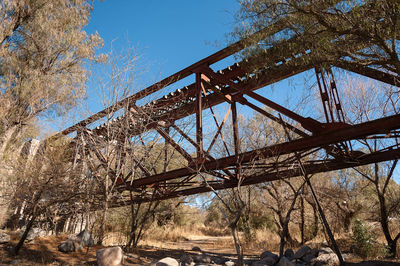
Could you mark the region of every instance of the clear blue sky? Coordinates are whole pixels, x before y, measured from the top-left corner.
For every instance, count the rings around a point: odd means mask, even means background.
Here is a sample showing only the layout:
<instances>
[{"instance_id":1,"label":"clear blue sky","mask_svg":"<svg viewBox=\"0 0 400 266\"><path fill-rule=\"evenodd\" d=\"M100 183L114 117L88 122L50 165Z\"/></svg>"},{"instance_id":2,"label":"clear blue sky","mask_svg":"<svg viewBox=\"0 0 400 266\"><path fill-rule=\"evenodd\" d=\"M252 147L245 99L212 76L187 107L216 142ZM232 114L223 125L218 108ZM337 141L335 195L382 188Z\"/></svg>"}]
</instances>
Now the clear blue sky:
<instances>
[{"instance_id":1,"label":"clear blue sky","mask_svg":"<svg viewBox=\"0 0 400 266\"><path fill-rule=\"evenodd\" d=\"M98 32L104 41L104 50L108 51L112 41L114 49L123 48L128 43L138 49L144 63L150 66L149 78L155 77L164 78L226 46L227 42L226 34L231 33L233 26L233 16L239 6L237 0L173 0L169 1L161 0L132 1L124 0L105 0L104 2L95 1L94 9L89 23L86 29L88 33Z\"/></svg>"},{"instance_id":2,"label":"clear blue sky","mask_svg":"<svg viewBox=\"0 0 400 266\"><path fill-rule=\"evenodd\" d=\"M98 32L105 42L105 48L109 48L111 41L118 39L118 44L125 45L128 38L132 45L143 49L146 59L159 63L164 64L166 74L170 74L218 50L213 44L216 40L222 44L219 48L223 48L226 43L225 35L231 31L233 26L233 15L239 7L237 0L172 0L168 1L162 0L131 1L125 0L105 0L104 2L95 1L94 9L89 23L86 29L89 33Z\"/></svg>"},{"instance_id":3,"label":"clear blue sky","mask_svg":"<svg viewBox=\"0 0 400 266\"><path fill-rule=\"evenodd\" d=\"M234 15L240 6L237 0L148 0L144 1L126 0L106 0L102 1L96 0L89 22L85 29L90 34L98 32L104 41L104 47L96 52L109 53L111 45L117 54L128 46L134 47L140 57L137 70L140 75L140 80L135 90L139 90L172 74L223 48L228 44L228 35L234 27ZM56 131L61 130L86 117L105 108L101 103L97 86L95 84L96 74L93 74L88 85L88 97L86 101L89 112L83 112L81 106L69 117L61 121L56 121L52 127ZM92 71L96 73L96 66Z\"/></svg>"},{"instance_id":4,"label":"clear blue sky","mask_svg":"<svg viewBox=\"0 0 400 266\"><path fill-rule=\"evenodd\" d=\"M234 16L239 8L239 0L148 0L144 1L110 0L100 1L96 0L94 4L94 8L89 22L85 30L90 34L97 31L104 41L104 47L97 52L108 53L112 43L113 51L117 52L126 48L128 44L136 48L140 56L138 72L144 72L140 76L139 86L136 90L141 89L170 75L227 46L229 39L228 35L232 32L234 25ZM105 108L101 105L97 86L89 81L87 104L91 113L95 113ZM282 87L288 87L288 80L275 86L274 95L268 95L275 100L284 101L288 92ZM75 116L73 120L77 122L86 117L87 113L82 116ZM304 84L303 79L298 77L297 81ZM59 129L66 128L65 122ZM92 80L97 79L93 75ZM142 70L140 65L144 66Z\"/></svg>"}]
</instances>

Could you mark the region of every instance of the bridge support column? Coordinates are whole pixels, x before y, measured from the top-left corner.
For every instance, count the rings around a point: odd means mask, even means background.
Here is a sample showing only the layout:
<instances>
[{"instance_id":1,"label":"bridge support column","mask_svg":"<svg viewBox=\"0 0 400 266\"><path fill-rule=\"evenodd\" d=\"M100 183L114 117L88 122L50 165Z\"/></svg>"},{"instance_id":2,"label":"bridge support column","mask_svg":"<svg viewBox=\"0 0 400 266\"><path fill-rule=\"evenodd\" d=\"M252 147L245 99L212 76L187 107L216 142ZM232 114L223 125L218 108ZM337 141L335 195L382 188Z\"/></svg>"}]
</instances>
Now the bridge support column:
<instances>
[{"instance_id":1,"label":"bridge support column","mask_svg":"<svg viewBox=\"0 0 400 266\"><path fill-rule=\"evenodd\" d=\"M202 75L199 71L196 74L196 134L197 148L196 146L197 152L197 162L200 163L204 156L203 147L203 136L202 127L203 129L202 120L202 92L203 86L202 79Z\"/></svg>"},{"instance_id":2,"label":"bridge support column","mask_svg":"<svg viewBox=\"0 0 400 266\"><path fill-rule=\"evenodd\" d=\"M239 131L238 126L237 113L236 102L234 101L233 100L231 104L232 116L233 138L234 146L235 157L236 165L236 173L235 173L237 181L238 180L240 180L240 175L241 169L238 155L240 154L240 148Z\"/></svg>"}]
</instances>

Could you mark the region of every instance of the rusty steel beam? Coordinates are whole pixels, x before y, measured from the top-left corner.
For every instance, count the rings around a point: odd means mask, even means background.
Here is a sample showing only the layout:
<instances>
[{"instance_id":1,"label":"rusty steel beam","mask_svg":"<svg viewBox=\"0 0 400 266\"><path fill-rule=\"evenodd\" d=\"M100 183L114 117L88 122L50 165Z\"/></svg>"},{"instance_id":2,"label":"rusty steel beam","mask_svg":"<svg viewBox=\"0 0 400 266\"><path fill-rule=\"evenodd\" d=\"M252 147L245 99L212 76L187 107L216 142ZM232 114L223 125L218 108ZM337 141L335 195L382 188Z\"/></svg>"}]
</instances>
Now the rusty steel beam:
<instances>
[{"instance_id":1,"label":"rusty steel beam","mask_svg":"<svg viewBox=\"0 0 400 266\"><path fill-rule=\"evenodd\" d=\"M396 149L374 153L365 156L352 162L348 161L340 161L334 160L330 162L318 164L305 164L304 168L307 174L311 175L319 173L334 171L348 168L352 168L377 162L381 162L391 160L400 159L400 149ZM175 192L168 194L157 196L154 200L164 200L184 196L192 195L209 192L213 190L221 190L239 186L237 180L227 180L227 181L215 183L211 183L207 185L175 191ZM243 180L240 184L241 186L245 186L257 184L265 182L269 182L277 180L302 176L302 172L299 166L293 168L284 170L279 170L279 172L274 172L254 175L243 178ZM147 198L135 198L134 203L151 201ZM126 202L126 204L130 204L132 202Z\"/></svg>"},{"instance_id":2,"label":"rusty steel beam","mask_svg":"<svg viewBox=\"0 0 400 266\"><path fill-rule=\"evenodd\" d=\"M337 129L313 119L304 117L254 92L257 89L313 68L321 62L314 62L308 42L302 47L291 45L297 41L304 39L302 35L289 38L270 48L260 55L240 62L219 71L214 71L210 66L256 42L267 33L272 35L284 29L284 24L289 18L285 18L247 38L225 48L158 82L136 93L89 117L59 133L65 135L81 129L109 114L125 108L125 114L91 131L93 135L105 136L106 129L111 129L125 138L137 135L141 138L144 132L154 129L165 139L164 164L164 172L157 174L153 165L153 176L141 163L142 159L136 162L135 168L141 168L143 178L128 181L132 183L125 188L131 191L140 188L144 190L163 184L152 198L137 198L137 201L155 200L194 194L237 186L239 181L241 185L249 185L267 181L298 176L301 168L284 169L284 163L294 164L290 156L300 153L311 154L317 149L326 149L327 155L335 158L329 161L308 161L305 166L308 174L336 170L400 157L397 145L395 149L363 156L355 161L342 161L343 157L335 156L330 148L343 142L389 132L400 128L400 114L356 125L344 125ZM281 124L295 132L302 138L241 153L239 133L237 123L236 102L245 105L261 113L272 120ZM177 127L175 129L196 148L197 157L188 153L169 135L168 128L178 120L194 114L196 118L196 137L195 141ZM230 154L221 132L229 112L220 126L211 107L224 102L229 104L232 111L232 122L234 155ZM196 82L141 107L136 106L136 102L194 73ZM338 63L336 66L394 85L399 85L399 77L367 67L361 68L350 63ZM203 111L206 107L210 109L217 126L217 131L208 149L204 151L203 142ZM167 171L168 144L174 148L188 160L188 167ZM299 123L313 136L287 123L248 101L243 94L273 109ZM252 162L267 158L276 160L280 167L274 170L272 161L262 169L270 168L264 173L246 177L240 175L250 168ZM200 187L178 190L193 183L192 179L199 173L212 175L223 180L213 181L208 185L197 183ZM220 134L229 156L217 159L208 154ZM102 163L101 155L96 154L94 141L87 144ZM122 124L130 121L133 125L122 133ZM136 119L130 119L135 110L142 113ZM255 69L251 65L264 62L263 68ZM355 51L365 48L365 44L352 47ZM340 35L330 39L341 44ZM286 52L285 56L275 52L279 49ZM284 160L278 161L280 155L285 155ZM236 180L233 175L230 171L236 171ZM223 170L227 175L219 173ZM268 65L263 61L267 59Z\"/></svg>"},{"instance_id":3,"label":"rusty steel beam","mask_svg":"<svg viewBox=\"0 0 400 266\"><path fill-rule=\"evenodd\" d=\"M161 128L157 128L157 131L165 140L167 142L177 151L190 163L193 161L192 156L184 149L177 143L176 143L170 135Z\"/></svg>"},{"instance_id":4,"label":"rusty steel beam","mask_svg":"<svg viewBox=\"0 0 400 266\"><path fill-rule=\"evenodd\" d=\"M400 86L400 77L381 71L368 67L361 67L360 65L348 63L349 62L335 62L333 65L342 69L362 75L371 78L385 83L394 86Z\"/></svg>"},{"instance_id":5,"label":"rusty steel beam","mask_svg":"<svg viewBox=\"0 0 400 266\"><path fill-rule=\"evenodd\" d=\"M259 158L267 158L277 156L324 146L344 141L352 140L366 137L370 135L379 134L385 134L400 127L400 115L395 115L363 123L325 132L321 134L302 138L288 142L278 144L240 154L238 159L242 164ZM236 161L236 155L221 158L214 161L204 162L201 169L191 168L182 168L145 178L134 180L132 182L132 187L138 187L185 176L203 171L215 170L235 165Z\"/></svg>"}]
</instances>

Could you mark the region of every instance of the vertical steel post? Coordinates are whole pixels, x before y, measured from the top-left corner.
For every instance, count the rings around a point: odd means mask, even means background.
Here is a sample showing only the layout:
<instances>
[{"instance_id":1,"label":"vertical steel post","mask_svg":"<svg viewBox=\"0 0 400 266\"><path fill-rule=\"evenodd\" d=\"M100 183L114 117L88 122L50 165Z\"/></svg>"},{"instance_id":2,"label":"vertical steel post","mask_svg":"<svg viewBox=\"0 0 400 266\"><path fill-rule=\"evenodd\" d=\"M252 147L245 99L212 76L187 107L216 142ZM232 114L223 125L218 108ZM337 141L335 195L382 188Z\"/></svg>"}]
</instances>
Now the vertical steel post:
<instances>
[{"instance_id":1,"label":"vertical steel post","mask_svg":"<svg viewBox=\"0 0 400 266\"><path fill-rule=\"evenodd\" d=\"M329 102L329 95L326 89L324 81L323 72L322 68L318 67L315 67L315 69L316 77L320 94L323 107L326 120L327 123L334 122L332 113L331 112ZM329 110L332 118L331 122L328 113L328 109Z\"/></svg>"},{"instance_id":2,"label":"vertical steel post","mask_svg":"<svg viewBox=\"0 0 400 266\"><path fill-rule=\"evenodd\" d=\"M164 174L166 171L167 173L168 163L169 152L168 145L169 147L167 139L164 139L164 165L163 170ZM166 134L170 135L169 134L170 132L170 128L168 127L167 127L165 129ZM163 188L166 189L167 189L167 181L164 181L163 184Z\"/></svg>"},{"instance_id":3,"label":"vertical steel post","mask_svg":"<svg viewBox=\"0 0 400 266\"><path fill-rule=\"evenodd\" d=\"M239 181L241 169L240 164L238 160L239 159L238 155L240 154L240 145L239 134L237 117L237 113L236 102L234 101L233 100L231 104L232 114L232 121L233 131L234 149L235 153L236 169L236 177Z\"/></svg>"},{"instance_id":4,"label":"vertical steel post","mask_svg":"<svg viewBox=\"0 0 400 266\"><path fill-rule=\"evenodd\" d=\"M164 167L163 171L165 172L167 171L168 163L169 151L168 147L169 145L167 140L165 138L164 143ZM170 132L170 128L168 127L167 127L165 129L166 134L170 135L169 134Z\"/></svg>"},{"instance_id":5,"label":"vertical steel post","mask_svg":"<svg viewBox=\"0 0 400 266\"><path fill-rule=\"evenodd\" d=\"M203 157L203 145L202 124L202 80L201 73L197 72L199 73L196 73L196 131L197 151L197 158L199 162Z\"/></svg>"}]
</instances>

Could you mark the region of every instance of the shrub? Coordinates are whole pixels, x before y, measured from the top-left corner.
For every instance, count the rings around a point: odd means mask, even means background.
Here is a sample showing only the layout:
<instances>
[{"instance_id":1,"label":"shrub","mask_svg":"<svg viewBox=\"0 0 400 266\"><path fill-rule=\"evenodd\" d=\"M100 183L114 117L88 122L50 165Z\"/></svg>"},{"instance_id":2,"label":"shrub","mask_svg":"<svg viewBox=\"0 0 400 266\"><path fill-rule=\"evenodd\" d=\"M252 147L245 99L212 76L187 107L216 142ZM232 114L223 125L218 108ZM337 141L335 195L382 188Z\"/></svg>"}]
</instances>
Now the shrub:
<instances>
[{"instance_id":1,"label":"shrub","mask_svg":"<svg viewBox=\"0 0 400 266\"><path fill-rule=\"evenodd\" d=\"M383 257L387 255L387 248L383 245L377 242L376 239L367 226L362 223L359 219L356 219L353 226L353 246L352 248L354 253L363 257Z\"/></svg>"}]
</instances>

